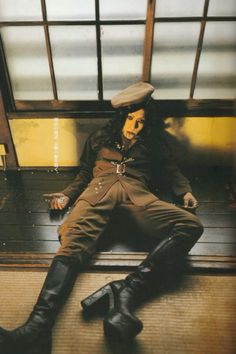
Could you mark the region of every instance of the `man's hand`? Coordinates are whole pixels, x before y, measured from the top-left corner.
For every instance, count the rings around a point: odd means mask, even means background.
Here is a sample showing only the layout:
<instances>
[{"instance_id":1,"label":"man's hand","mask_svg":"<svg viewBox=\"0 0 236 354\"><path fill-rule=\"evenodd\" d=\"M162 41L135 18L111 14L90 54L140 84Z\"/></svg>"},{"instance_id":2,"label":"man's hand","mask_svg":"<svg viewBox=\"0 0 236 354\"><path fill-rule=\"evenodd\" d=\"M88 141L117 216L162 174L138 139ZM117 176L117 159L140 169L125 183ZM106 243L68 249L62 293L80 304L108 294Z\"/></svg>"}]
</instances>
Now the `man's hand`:
<instances>
[{"instance_id":1,"label":"man's hand","mask_svg":"<svg viewBox=\"0 0 236 354\"><path fill-rule=\"evenodd\" d=\"M50 194L44 194L43 197L44 197L46 202L49 202L49 206L51 210L61 210L65 208L69 203L70 200L69 197L68 197L62 193L52 193Z\"/></svg>"},{"instance_id":2,"label":"man's hand","mask_svg":"<svg viewBox=\"0 0 236 354\"><path fill-rule=\"evenodd\" d=\"M183 196L184 208L190 209L194 209L198 207L198 203L196 199L192 194L193 193L188 192Z\"/></svg>"}]
</instances>

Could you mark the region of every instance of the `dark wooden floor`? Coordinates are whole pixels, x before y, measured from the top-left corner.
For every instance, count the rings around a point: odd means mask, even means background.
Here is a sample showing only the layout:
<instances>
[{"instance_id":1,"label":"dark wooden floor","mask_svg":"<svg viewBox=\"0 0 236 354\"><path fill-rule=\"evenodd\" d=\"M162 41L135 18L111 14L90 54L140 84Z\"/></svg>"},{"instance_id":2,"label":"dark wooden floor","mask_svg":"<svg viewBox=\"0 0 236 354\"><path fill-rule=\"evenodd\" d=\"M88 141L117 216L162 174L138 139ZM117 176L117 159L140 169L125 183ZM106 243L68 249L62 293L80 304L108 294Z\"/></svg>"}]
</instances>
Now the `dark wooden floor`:
<instances>
[{"instance_id":1,"label":"dark wooden floor","mask_svg":"<svg viewBox=\"0 0 236 354\"><path fill-rule=\"evenodd\" d=\"M26 264L47 263L52 257L58 246L57 227L67 215L50 213L42 195L47 192L59 191L69 184L75 175L75 171L60 171L46 170L29 170L10 172L0 172L0 265L8 265L17 263ZM221 269L236 269L236 199L231 169L224 167L205 167L194 166L186 172L192 183L194 193L198 198L200 205L197 212L205 227L204 233L197 244L191 250L189 258L190 263L193 267ZM121 222L120 216L115 215L112 223L107 229L100 243L99 249L100 253L95 257L97 265L135 265L142 258L142 254L148 251L150 246L141 238L137 237L138 230L133 229L129 221Z\"/></svg>"}]
</instances>

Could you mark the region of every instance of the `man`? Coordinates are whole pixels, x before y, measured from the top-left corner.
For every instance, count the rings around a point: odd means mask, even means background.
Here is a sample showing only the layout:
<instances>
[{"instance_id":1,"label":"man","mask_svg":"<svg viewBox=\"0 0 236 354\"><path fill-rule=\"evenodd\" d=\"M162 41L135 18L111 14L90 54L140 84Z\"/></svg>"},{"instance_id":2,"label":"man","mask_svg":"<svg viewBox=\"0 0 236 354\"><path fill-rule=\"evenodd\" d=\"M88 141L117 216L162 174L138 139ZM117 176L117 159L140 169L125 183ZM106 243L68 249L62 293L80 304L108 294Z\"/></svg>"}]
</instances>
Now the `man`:
<instances>
[{"instance_id":1,"label":"man","mask_svg":"<svg viewBox=\"0 0 236 354\"><path fill-rule=\"evenodd\" d=\"M69 215L59 229L59 237L61 245L52 263L41 292L28 321L22 326L12 331L0 330L0 344L6 353L15 354L51 353L51 332L57 313L66 300L73 286L78 272L94 253L97 241L107 224L113 211L118 205L131 213L133 218L144 231L146 236L155 239L156 246L134 272L130 274L124 279L109 283L81 302L84 311L93 311L103 303L109 304L109 310L104 320L104 332L109 337L123 339L131 339L142 330L142 322L132 314L132 305L152 281L158 282L167 268L175 267L187 254L203 232L203 227L196 216L171 204L161 201L151 192L157 175L165 173L174 193L182 199L185 207L194 208L198 205L188 181L180 172L172 160L167 148L163 134L155 135L151 122L149 108L153 86L147 83L140 82L128 87L112 99L112 105L117 111L117 118L106 126L89 137L85 145L81 158L80 171L73 183L60 193L45 195L50 201L51 209L62 210L73 201L74 205Z\"/></svg>"}]
</instances>

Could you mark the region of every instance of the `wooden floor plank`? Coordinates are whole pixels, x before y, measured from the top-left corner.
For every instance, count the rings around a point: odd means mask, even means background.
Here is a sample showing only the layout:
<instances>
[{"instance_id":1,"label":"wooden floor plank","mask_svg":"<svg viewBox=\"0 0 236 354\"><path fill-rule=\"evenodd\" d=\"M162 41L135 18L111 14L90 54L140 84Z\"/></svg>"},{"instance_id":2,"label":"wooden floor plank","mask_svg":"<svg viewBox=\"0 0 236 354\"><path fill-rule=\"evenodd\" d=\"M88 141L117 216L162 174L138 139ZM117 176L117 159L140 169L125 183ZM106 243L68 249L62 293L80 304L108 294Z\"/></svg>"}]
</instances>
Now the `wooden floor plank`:
<instances>
[{"instance_id":1,"label":"wooden floor plank","mask_svg":"<svg viewBox=\"0 0 236 354\"><path fill-rule=\"evenodd\" d=\"M5 183L0 183L0 191L5 192L14 192L20 189L26 193L27 191L28 190L33 192L38 190L39 191L45 192L50 191L59 191L63 189L68 186L68 184L72 182L72 180L56 180L50 179L52 180L43 179L45 180L28 180L17 182L13 184L10 184L5 181Z\"/></svg>"},{"instance_id":2,"label":"wooden floor plank","mask_svg":"<svg viewBox=\"0 0 236 354\"><path fill-rule=\"evenodd\" d=\"M27 169L22 169L15 171L0 171L0 182L5 181L13 184L14 182L19 180L26 181L40 181L45 179L48 180L72 180L76 175L79 170L80 169L71 169L63 170L47 169L43 168L39 170L32 168L32 169L25 170Z\"/></svg>"},{"instance_id":3,"label":"wooden floor plank","mask_svg":"<svg viewBox=\"0 0 236 354\"><path fill-rule=\"evenodd\" d=\"M59 242L57 240L49 241L10 241L0 241L0 252L32 252L53 253L57 250L59 246ZM232 257L236 257L236 244L208 243L204 243L198 242L191 250L189 254L192 255L199 255L210 256L212 255ZM129 252L148 251L150 250L146 245L146 249L142 248L138 250L138 244L132 245L134 244L129 245L129 243L118 243L118 242L113 245L112 250L110 245L103 246L102 251L107 252ZM101 251L101 250L98 246L98 251Z\"/></svg>"},{"instance_id":4,"label":"wooden floor plank","mask_svg":"<svg viewBox=\"0 0 236 354\"><path fill-rule=\"evenodd\" d=\"M225 202L219 202L213 201L211 202L200 202L200 204L197 210L197 215L201 216L201 214L232 214L236 215L236 209L235 204L229 201Z\"/></svg>"},{"instance_id":5,"label":"wooden floor plank","mask_svg":"<svg viewBox=\"0 0 236 354\"><path fill-rule=\"evenodd\" d=\"M9 241L1 242L1 246L0 248L1 252L25 252L32 253L30 252L45 253L55 253L59 246L59 241L55 240L51 241Z\"/></svg>"},{"instance_id":6,"label":"wooden floor plank","mask_svg":"<svg viewBox=\"0 0 236 354\"><path fill-rule=\"evenodd\" d=\"M17 225L2 225L0 231L0 240L2 241L6 240L11 241L13 240L18 241L34 240L41 241L46 240L50 241L55 239L55 236L57 239L57 226L52 226L54 225L48 226L29 226L21 225L23 226Z\"/></svg>"}]
</instances>

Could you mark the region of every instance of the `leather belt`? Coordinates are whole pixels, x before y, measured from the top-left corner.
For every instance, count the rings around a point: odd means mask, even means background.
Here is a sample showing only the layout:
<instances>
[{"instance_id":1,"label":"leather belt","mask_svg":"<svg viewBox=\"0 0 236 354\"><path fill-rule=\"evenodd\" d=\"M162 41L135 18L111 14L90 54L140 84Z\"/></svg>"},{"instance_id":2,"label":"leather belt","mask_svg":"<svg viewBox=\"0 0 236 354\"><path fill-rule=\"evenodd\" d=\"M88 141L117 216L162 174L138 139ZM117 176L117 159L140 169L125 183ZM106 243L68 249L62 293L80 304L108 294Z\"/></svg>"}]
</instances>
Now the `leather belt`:
<instances>
[{"instance_id":1,"label":"leather belt","mask_svg":"<svg viewBox=\"0 0 236 354\"><path fill-rule=\"evenodd\" d=\"M128 158L128 159L121 161L117 161L109 160L109 161L111 164L116 166L116 172L117 174L121 175L125 174L126 170L126 164L135 160L132 158Z\"/></svg>"}]
</instances>

